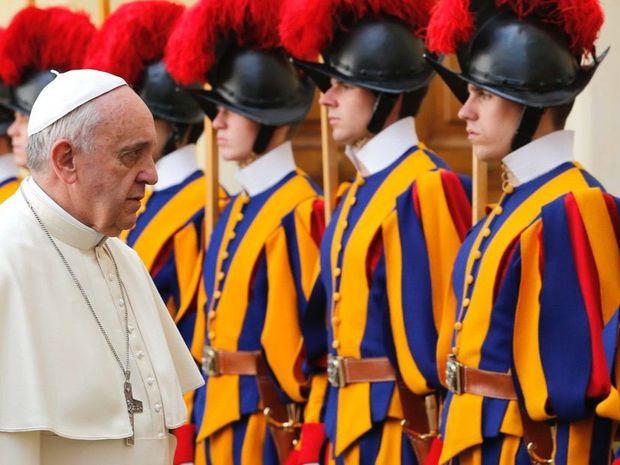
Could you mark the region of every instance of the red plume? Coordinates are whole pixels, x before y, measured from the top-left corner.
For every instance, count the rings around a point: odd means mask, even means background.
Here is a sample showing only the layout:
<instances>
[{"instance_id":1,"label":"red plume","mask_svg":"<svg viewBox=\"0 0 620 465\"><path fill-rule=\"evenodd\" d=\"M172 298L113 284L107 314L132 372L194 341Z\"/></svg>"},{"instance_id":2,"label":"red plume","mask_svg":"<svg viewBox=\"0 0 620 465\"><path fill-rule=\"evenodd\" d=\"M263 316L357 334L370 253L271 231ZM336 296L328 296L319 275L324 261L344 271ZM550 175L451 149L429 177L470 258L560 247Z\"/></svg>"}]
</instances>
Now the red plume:
<instances>
[{"instance_id":1,"label":"red plume","mask_svg":"<svg viewBox=\"0 0 620 465\"><path fill-rule=\"evenodd\" d=\"M22 10L13 18L4 35L0 50L0 77L7 85L19 85L29 72L33 72L53 69L62 72L81 67L84 55L95 31L94 27L85 13L76 13L61 7L54 7L43 9L29 7Z\"/></svg>"},{"instance_id":2,"label":"red plume","mask_svg":"<svg viewBox=\"0 0 620 465\"><path fill-rule=\"evenodd\" d=\"M106 71L124 78L132 86L138 85L146 66L162 59L168 39L184 10L184 6L166 1L145 1L125 4L119 7L106 21L91 43L83 67Z\"/></svg>"},{"instance_id":3,"label":"red plume","mask_svg":"<svg viewBox=\"0 0 620 465\"><path fill-rule=\"evenodd\" d=\"M536 15L541 21L556 26L569 37L571 50L576 54L588 53L592 50L604 21L604 16L599 0L495 0L495 5L499 7L505 5L512 9L519 18ZM434 10L428 29L428 46L431 51L442 53L454 53L459 45L470 40L474 30L474 22L473 15L470 11L470 0L440 0Z\"/></svg>"},{"instance_id":4,"label":"red plume","mask_svg":"<svg viewBox=\"0 0 620 465\"><path fill-rule=\"evenodd\" d=\"M171 37L167 47L165 60L167 68L177 81L184 84L203 82L216 60L215 48L219 40L228 37L234 38L239 46L244 46L260 49L276 48L280 45L277 33L281 0L203 0L187 10Z\"/></svg>"},{"instance_id":5,"label":"red plume","mask_svg":"<svg viewBox=\"0 0 620 465\"><path fill-rule=\"evenodd\" d=\"M338 25L338 19L345 17L355 22L367 16L391 16L399 19L409 26L413 33L419 37L423 37L430 15L431 9L437 0L285 0L279 30L282 42L288 51L297 58L312 60L333 41L334 27Z\"/></svg>"}]
</instances>

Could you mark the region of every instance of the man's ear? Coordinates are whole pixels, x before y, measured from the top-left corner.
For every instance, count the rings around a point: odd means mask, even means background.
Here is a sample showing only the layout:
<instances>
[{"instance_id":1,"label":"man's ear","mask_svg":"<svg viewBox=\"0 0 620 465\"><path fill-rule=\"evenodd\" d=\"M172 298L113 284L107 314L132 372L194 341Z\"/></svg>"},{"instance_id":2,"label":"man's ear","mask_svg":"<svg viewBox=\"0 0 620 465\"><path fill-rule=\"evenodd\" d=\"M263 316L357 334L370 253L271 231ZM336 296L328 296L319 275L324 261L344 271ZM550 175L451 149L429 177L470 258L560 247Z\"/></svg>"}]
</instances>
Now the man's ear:
<instances>
[{"instance_id":1,"label":"man's ear","mask_svg":"<svg viewBox=\"0 0 620 465\"><path fill-rule=\"evenodd\" d=\"M51 166L58 177L62 179L66 184L71 184L77 181L77 172L75 162L75 151L73 146L69 140L65 139L59 139L52 145L50 156Z\"/></svg>"}]
</instances>

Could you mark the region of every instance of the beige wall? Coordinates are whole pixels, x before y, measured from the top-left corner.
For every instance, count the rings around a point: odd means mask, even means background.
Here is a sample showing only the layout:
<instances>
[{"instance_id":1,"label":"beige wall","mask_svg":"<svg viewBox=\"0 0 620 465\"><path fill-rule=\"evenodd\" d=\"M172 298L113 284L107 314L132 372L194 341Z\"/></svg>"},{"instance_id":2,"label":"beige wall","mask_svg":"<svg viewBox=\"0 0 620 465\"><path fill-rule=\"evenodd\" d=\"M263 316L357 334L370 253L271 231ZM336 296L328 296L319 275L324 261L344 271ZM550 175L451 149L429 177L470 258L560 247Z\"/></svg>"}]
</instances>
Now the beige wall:
<instances>
[{"instance_id":1,"label":"beige wall","mask_svg":"<svg viewBox=\"0 0 620 465\"><path fill-rule=\"evenodd\" d=\"M620 103L620 34L620 2L616 0L602 0L606 15L606 23L597 44L599 53L611 46L610 53L597 72L589 86L579 97L569 120L569 128L576 130L576 155L578 160L599 179L608 190L616 195L620 195L620 117L618 110Z\"/></svg>"}]
</instances>

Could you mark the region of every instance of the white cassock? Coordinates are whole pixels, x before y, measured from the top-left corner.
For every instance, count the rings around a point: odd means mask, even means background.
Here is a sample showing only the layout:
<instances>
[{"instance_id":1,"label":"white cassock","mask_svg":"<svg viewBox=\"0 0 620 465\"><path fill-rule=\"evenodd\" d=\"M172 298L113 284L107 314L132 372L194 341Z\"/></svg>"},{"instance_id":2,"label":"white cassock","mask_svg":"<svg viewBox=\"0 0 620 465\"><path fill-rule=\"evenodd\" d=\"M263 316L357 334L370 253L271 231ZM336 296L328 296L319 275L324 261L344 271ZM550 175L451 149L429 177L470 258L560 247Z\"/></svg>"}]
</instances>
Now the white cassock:
<instances>
[{"instance_id":1,"label":"white cassock","mask_svg":"<svg viewBox=\"0 0 620 465\"><path fill-rule=\"evenodd\" d=\"M143 402L144 412L135 415L135 446L127 446L125 439L132 434L123 389L124 377L83 297L19 191L0 206L0 464L15 465L170 465L176 443L168 430L183 425L187 414L182 394L203 384L202 378L144 266L134 251L115 238L106 238L69 215L39 188L31 177L22 183L23 192L46 226L85 290L123 364L126 338L124 311L128 307L131 380L134 398ZM116 260L121 280L127 289L129 302L121 295L112 257Z\"/></svg>"}]
</instances>

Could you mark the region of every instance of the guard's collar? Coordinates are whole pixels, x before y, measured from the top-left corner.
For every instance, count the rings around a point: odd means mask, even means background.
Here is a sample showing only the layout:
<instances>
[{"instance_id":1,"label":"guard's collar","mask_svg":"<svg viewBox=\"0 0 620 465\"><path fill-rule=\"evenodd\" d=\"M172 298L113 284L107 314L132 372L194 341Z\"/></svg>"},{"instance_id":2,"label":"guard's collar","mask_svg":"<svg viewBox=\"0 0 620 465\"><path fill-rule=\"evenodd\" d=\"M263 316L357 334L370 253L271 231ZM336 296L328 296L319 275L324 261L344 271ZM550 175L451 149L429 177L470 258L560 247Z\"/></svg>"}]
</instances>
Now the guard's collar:
<instances>
[{"instance_id":1,"label":"guard's collar","mask_svg":"<svg viewBox=\"0 0 620 465\"><path fill-rule=\"evenodd\" d=\"M18 169L14 162L13 155L12 153L0 155L0 184L10 178L17 178L19 173Z\"/></svg>"},{"instance_id":2,"label":"guard's collar","mask_svg":"<svg viewBox=\"0 0 620 465\"><path fill-rule=\"evenodd\" d=\"M104 243L107 237L82 223L72 216L61 207L46 193L38 185L30 175L22 182L21 187L22 193L30 203L52 236L69 245L84 250L91 249Z\"/></svg>"},{"instance_id":3,"label":"guard's collar","mask_svg":"<svg viewBox=\"0 0 620 465\"><path fill-rule=\"evenodd\" d=\"M244 190L250 197L255 196L265 191L274 186L285 177L296 169L291 142L289 140L261 156L248 165L240 169L235 175L236 179Z\"/></svg>"},{"instance_id":4,"label":"guard's collar","mask_svg":"<svg viewBox=\"0 0 620 465\"><path fill-rule=\"evenodd\" d=\"M415 127L415 119L412 117L406 117L388 126L358 149L353 146L347 146L345 150L346 155L350 158L355 167L362 176L370 176L388 167L404 154L407 150L414 146L418 145L419 141Z\"/></svg>"},{"instance_id":5,"label":"guard's collar","mask_svg":"<svg viewBox=\"0 0 620 465\"><path fill-rule=\"evenodd\" d=\"M162 157L156 164L156 168L158 175L158 181L153 187L153 191L160 191L179 184L190 176L191 174L200 169L196 157L196 144L189 144Z\"/></svg>"},{"instance_id":6,"label":"guard's collar","mask_svg":"<svg viewBox=\"0 0 620 465\"><path fill-rule=\"evenodd\" d=\"M561 130L554 132L535 140L504 157L502 161L508 175L509 180L514 187L521 185L537 178L551 171L563 163L573 161L574 131Z\"/></svg>"}]
</instances>

